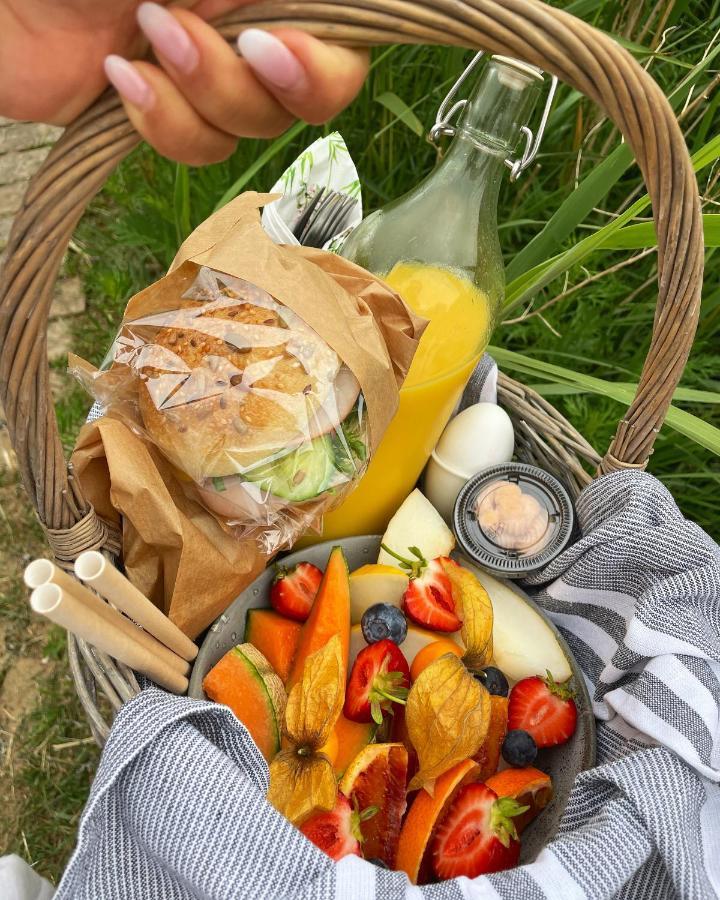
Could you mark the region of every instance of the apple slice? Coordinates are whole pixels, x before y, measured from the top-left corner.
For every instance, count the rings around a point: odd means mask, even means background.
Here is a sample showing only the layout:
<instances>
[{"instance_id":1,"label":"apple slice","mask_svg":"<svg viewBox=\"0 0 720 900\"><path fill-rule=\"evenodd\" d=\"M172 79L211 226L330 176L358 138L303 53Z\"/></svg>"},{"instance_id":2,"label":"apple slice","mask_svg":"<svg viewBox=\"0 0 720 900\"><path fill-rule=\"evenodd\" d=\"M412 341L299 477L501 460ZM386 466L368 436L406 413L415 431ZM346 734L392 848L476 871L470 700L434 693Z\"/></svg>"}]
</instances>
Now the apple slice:
<instances>
[{"instance_id":1,"label":"apple slice","mask_svg":"<svg viewBox=\"0 0 720 900\"><path fill-rule=\"evenodd\" d=\"M459 632L453 633L442 633L430 631L413 625L409 625L406 638L400 646L400 648L410 667L418 652L425 646L442 638L451 640L464 648ZM351 668L359 652L367 645L362 634L361 626L357 624L351 627L350 635L349 666Z\"/></svg>"},{"instance_id":2,"label":"apple slice","mask_svg":"<svg viewBox=\"0 0 720 900\"><path fill-rule=\"evenodd\" d=\"M351 624L358 624L367 608L377 603L387 603L401 608L403 595L407 589L409 580L408 575L399 568L389 565L369 564L363 566L350 574Z\"/></svg>"},{"instance_id":3,"label":"apple slice","mask_svg":"<svg viewBox=\"0 0 720 900\"><path fill-rule=\"evenodd\" d=\"M419 490L415 488L398 509L390 521L382 540L383 544L402 556L410 557L409 547L418 547L426 559L430 560L440 556L448 556L455 546L455 537L435 508ZM381 549L378 558L378 564L394 565L398 562L392 556Z\"/></svg>"},{"instance_id":4,"label":"apple slice","mask_svg":"<svg viewBox=\"0 0 720 900\"><path fill-rule=\"evenodd\" d=\"M571 677L572 673L569 663L553 631L536 611L509 587L463 560L463 565L474 573L487 591L492 601L494 617L493 630L494 663L513 682L537 675L545 675L546 670L550 671L556 681L562 682Z\"/></svg>"}]
</instances>

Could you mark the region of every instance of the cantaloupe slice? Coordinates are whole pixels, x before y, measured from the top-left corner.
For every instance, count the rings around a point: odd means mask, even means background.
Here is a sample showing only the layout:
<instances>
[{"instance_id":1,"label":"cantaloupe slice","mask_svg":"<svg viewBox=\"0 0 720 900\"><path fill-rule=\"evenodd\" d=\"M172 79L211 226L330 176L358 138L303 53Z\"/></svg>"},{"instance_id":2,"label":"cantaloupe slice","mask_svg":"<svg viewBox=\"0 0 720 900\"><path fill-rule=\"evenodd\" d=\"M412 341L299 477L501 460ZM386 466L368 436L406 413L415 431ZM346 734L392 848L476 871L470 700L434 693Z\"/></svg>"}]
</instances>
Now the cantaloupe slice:
<instances>
[{"instance_id":1,"label":"cantaloupe slice","mask_svg":"<svg viewBox=\"0 0 720 900\"><path fill-rule=\"evenodd\" d=\"M315 652L323 647L335 634L339 635L345 670L347 671L349 651L350 616L350 600L348 566L342 548L336 546L331 552L326 569L309 617L302 627L295 657L286 686L289 695L292 688L302 677L306 659Z\"/></svg>"},{"instance_id":2,"label":"cantaloupe slice","mask_svg":"<svg viewBox=\"0 0 720 900\"><path fill-rule=\"evenodd\" d=\"M287 697L282 682L265 657L252 644L246 643L230 649L203 679L203 690L210 699L228 706L245 726L266 760L270 762L280 749L282 725Z\"/></svg>"},{"instance_id":3,"label":"cantaloupe slice","mask_svg":"<svg viewBox=\"0 0 720 900\"><path fill-rule=\"evenodd\" d=\"M247 612L244 640L254 645L268 660L282 681L287 680L296 651L302 626L300 623L280 615L273 610L263 609L252 609Z\"/></svg>"},{"instance_id":4,"label":"cantaloupe slice","mask_svg":"<svg viewBox=\"0 0 720 900\"><path fill-rule=\"evenodd\" d=\"M361 751L365 747L373 741L377 726L373 723L357 723L346 718L341 714L334 728L334 735L337 742L337 748L333 762L334 768L338 777L342 776L350 763Z\"/></svg>"},{"instance_id":5,"label":"cantaloupe slice","mask_svg":"<svg viewBox=\"0 0 720 900\"><path fill-rule=\"evenodd\" d=\"M447 811L460 788L466 784L479 780L479 766L471 758L459 763L436 779L433 797L424 788L418 792L408 812L401 830L395 862L395 868L400 871L405 871L413 884L424 884L432 875L429 850L433 833Z\"/></svg>"}]
</instances>

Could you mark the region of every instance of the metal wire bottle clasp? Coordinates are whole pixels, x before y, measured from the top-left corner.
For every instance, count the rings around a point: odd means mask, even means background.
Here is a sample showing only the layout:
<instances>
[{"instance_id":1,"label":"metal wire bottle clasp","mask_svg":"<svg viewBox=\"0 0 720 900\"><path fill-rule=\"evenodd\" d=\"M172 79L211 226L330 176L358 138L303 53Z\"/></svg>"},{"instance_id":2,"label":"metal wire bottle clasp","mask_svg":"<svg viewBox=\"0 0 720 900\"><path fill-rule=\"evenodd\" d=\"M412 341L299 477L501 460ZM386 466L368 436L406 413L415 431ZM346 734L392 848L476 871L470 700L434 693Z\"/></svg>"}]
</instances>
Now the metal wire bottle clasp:
<instances>
[{"instance_id":1,"label":"metal wire bottle clasp","mask_svg":"<svg viewBox=\"0 0 720 900\"><path fill-rule=\"evenodd\" d=\"M451 123L457 114L463 110L468 103L467 99L455 100L459 91L475 70L485 54L485 51L479 51L453 86L438 109L435 125L431 128L428 138L435 146L442 135L452 136L456 135L456 127ZM525 145L522 155L515 159L509 157L504 161L510 170L510 179L513 183L534 161L539 151L558 84L558 78L552 75L545 105L536 134L526 125L520 127L525 139Z\"/></svg>"}]
</instances>

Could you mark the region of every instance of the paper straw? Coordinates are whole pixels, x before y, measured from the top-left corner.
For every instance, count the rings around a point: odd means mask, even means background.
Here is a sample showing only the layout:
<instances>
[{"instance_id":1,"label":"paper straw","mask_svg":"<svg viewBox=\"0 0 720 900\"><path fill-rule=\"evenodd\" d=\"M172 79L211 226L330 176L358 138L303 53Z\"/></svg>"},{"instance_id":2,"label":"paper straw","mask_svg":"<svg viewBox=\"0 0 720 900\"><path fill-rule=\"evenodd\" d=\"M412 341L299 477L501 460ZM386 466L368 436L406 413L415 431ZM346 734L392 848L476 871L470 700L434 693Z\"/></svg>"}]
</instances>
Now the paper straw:
<instances>
[{"instance_id":1,"label":"paper straw","mask_svg":"<svg viewBox=\"0 0 720 900\"><path fill-rule=\"evenodd\" d=\"M183 675L187 675L190 669L189 663L157 640L152 635L145 631L107 604L75 578L47 559L36 559L27 566L24 573L25 584L32 590L49 583L54 583L66 592L75 596L87 606L101 616L112 626L117 628L129 637L135 640L145 649L154 654L162 661Z\"/></svg>"},{"instance_id":2,"label":"paper straw","mask_svg":"<svg viewBox=\"0 0 720 900\"><path fill-rule=\"evenodd\" d=\"M49 582L33 590L30 601L33 610L66 629L85 641L135 670L146 675L158 684L175 693L182 694L187 692L188 680L154 654L145 649L135 640L112 625L104 618L77 597L56 584Z\"/></svg>"},{"instance_id":3,"label":"paper straw","mask_svg":"<svg viewBox=\"0 0 720 900\"><path fill-rule=\"evenodd\" d=\"M184 659L190 661L194 660L198 652L197 646L100 553L96 551L86 551L79 556L75 563L75 573L79 579L87 584L141 625L160 641Z\"/></svg>"}]
</instances>

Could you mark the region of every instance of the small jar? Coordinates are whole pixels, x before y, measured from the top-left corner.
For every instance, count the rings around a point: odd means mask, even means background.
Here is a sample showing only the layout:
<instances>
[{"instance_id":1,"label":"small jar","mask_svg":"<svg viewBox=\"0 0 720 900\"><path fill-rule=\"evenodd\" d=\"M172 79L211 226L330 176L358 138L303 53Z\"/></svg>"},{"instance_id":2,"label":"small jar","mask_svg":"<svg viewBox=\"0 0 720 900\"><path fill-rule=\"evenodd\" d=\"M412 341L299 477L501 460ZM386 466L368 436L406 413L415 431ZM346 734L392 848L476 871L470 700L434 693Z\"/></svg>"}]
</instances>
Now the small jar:
<instances>
[{"instance_id":1,"label":"small jar","mask_svg":"<svg viewBox=\"0 0 720 900\"><path fill-rule=\"evenodd\" d=\"M460 547L480 567L497 576L511 579L525 577L544 567L567 547L572 538L575 525L575 515L569 494L558 480L540 468L523 463L510 462L497 465L483 471L469 480L458 494L453 513L454 530Z\"/></svg>"}]
</instances>

